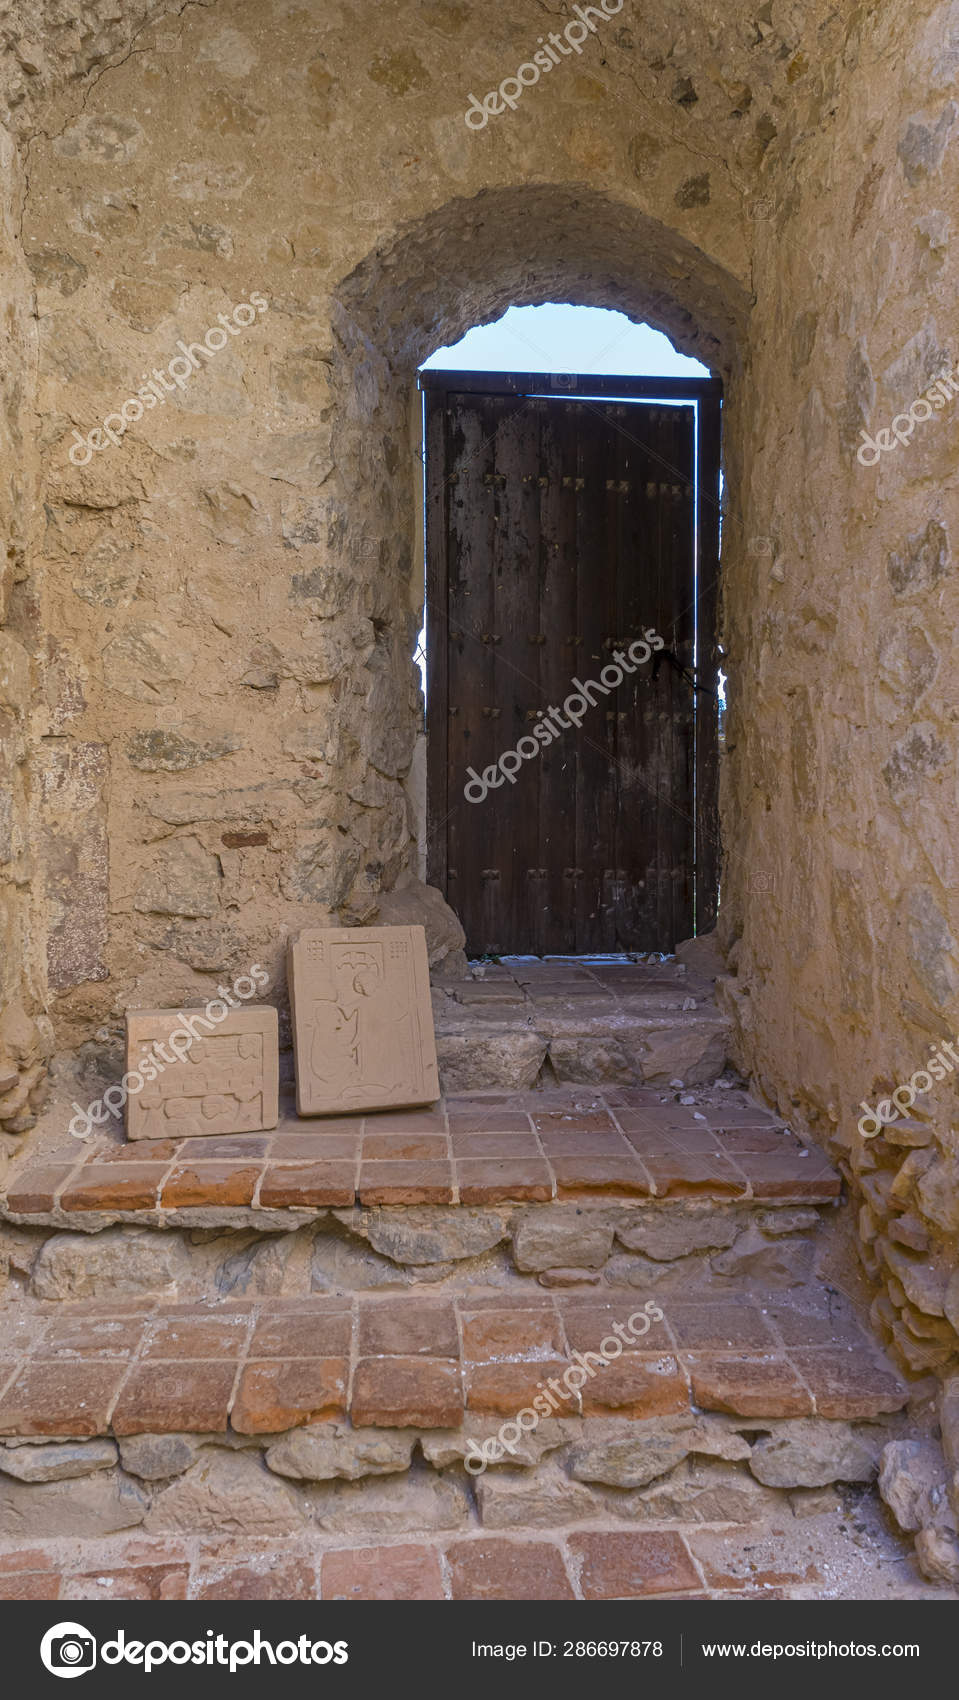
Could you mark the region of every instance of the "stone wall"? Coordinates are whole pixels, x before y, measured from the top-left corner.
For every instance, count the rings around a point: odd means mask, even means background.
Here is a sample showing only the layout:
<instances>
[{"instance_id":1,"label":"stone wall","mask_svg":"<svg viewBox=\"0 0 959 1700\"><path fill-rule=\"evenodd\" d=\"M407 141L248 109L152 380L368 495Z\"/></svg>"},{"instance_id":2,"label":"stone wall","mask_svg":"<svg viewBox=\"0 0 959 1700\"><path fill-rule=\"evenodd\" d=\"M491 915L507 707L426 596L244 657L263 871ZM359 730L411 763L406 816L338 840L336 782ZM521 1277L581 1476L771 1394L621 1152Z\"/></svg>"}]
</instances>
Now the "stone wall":
<instances>
[{"instance_id":1,"label":"stone wall","mask_svg":"<svg viewBox=\"0 0 959 1700\"><path fill-rule=\"evenodd\" d=\"M956 668L955 495L959 465L959 396L916 424L911 440L860 465L863 429L874 435L959 361L954 309L959 263L951 237L957 199L955 82L959 65L959 6L882 7L850 41L818 135L793 136L779 158L775 212L757 227L757 299L744 384L752 401L741 488L741 523L730 526L723 569L732 688L723 807L727 848L722 932L734 975L726 984L726 1005L736 1022L738 1058L779 1106L831 1146L855 1184L865 1268L885 1289L875 1312L914 1375L955 1364L959 1343L959 1151L955 1073L916 1102L914 1121L864 1141L856 1120L927 1064L930 1052L959 1032L959 911L956 850Z\"/></svg>"},{"instance_id":2,"label":"stone wall","mask_svg":"<svg viewBox=\"0 0 959 1700\"><path fill-rule=\"evenodd\" d=\"M25 827L28 791L29 718L34 676L30 644L36 633L29 628L27 580L29 514L34 456L30 441L32 376L35 363L35 329L29 318L29 276L19 248L18 231L22 207L22 181L16 148L6 130L0 130L0 289L3 307L0 323L0 521L5 546L0 561L0 1009L19 993L28 971L27 893L31 862Z\"/></svg>"},{"instance_id":3,"label":"stone wall","mask_svg":"<svg viewBox=\"0 0 959 1700\"><path fill-rule=\"evenodd\" d=\"M39 802L47 981L62 1041L74 1044L112 1026L127 1005L197 1001L223 975L263 961L281 987L282 936L304 920L361 919L416 862L418 786L409 779L422 708L412 658L423 590L417 515L416 365L436 346L513 302L568 297L621 307L666 326L683 346L730 371L739 365L749 298L750 201L744 185L786 83L777 48L755 41L756 97L704 74L698 93L680 73L692 49L618 15L497 129L475 135L463 121L470 88L501 80L536 47L525 20L456 5L371 10L363 31L346 8L295 12L240 0L143 23L133 52L73 85L57 81L43 133L34 136L23 238L37 289L45 526L34 564L49 639L44 671L48 747ZM94 453L83 443L159 370L163 388L119 440ZM736 167L704 159L705 138L715 123L729 136ZM254 297L268 304L237 330L231 310ZM183 356L211 330L224 348Z\"/></svg>"}]
</instances>

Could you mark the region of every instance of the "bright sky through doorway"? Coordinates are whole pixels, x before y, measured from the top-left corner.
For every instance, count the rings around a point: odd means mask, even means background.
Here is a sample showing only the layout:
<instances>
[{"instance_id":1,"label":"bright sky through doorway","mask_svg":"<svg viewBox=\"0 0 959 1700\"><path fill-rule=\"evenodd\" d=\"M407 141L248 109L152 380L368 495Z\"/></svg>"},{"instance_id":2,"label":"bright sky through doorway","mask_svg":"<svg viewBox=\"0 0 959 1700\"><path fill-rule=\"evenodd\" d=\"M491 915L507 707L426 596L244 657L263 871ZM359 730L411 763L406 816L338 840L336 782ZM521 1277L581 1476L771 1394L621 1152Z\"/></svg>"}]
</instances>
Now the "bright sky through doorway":
<instances>
[{"instance_id":1,"label":"bright sky through doorway","mask_svg":"<svg viewBox=\"0 0 959 1700\"><path fill-rule=\"evenodd\" d=\"M540 306L510 307L496 323L471 328L457 344L436 351L425 363L425 369L456 369L482 371L530 371L689 377L710 376L703 364L677 352L666 336L645 324L634 323L621 313L605 309L561 304L549 304Z\"/></svg>"}]
</instances>

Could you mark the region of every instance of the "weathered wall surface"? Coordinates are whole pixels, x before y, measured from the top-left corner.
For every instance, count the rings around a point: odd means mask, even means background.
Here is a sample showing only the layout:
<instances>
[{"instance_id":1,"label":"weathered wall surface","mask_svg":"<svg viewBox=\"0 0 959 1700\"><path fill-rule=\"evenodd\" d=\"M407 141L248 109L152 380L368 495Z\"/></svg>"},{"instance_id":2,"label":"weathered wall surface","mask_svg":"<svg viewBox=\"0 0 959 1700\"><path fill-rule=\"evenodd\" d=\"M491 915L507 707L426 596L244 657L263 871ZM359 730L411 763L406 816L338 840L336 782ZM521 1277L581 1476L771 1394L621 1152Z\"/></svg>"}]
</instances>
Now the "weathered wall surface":
<instances>
[{"instance_id":1,"label":"weathered wall surface","mask_svg":"<svg viewBox=\"0 0 959 1700\"><path fill-rule=\"evenodd\" d=\"M29 442L31 380L35 367L34 328L29 317L29 275L18 246L22 188L17 151L7 131L0 132L0 180L4 199L0 209L0 517L4 546L0 567L0 1008L19 992L28 952L25 889L29 876L28 847L25 834L27 783L26 771L28 718L33 682L30 655L23 642L19 594L25 578L33 456Z\"/></svg>"},{"instance_id":2,"label":"weathered wall surface","mask_svg":"<svg viewBox=\"0 0 959 1700\"><path fill-rule=\"evenodd\" d=\"M835 112L819 136L807 136L787 159L775 216L757 229L756 302L746 377L751 414L742 485L742 525L725 558L726 620L733 688L724 805L728 853L723 926L737 972L728 989L743 1061L787 1114L798 1114L842 1156L862 1202L863 1258L886 1289L876 1311L914 1372L944 1368L959 1348L959 1238L958 1073L946 1074L915 1105L923 1124L863 1141L855 1126L862 1113L927 1064L931 1049L959 1034L956 725L959 711L954 639L959 611L955 570L959 395L921 407L910 440L859 464L864 429L874 437L959 359L955 309L959 270L956 248L959 8L954 4L879 9L841 69Z\"/></svg>"},{"instance_id":3,"label":"weathered wall surface","mask_svg":"<svg viewBox=\"0 0 959 1700\"><path fill-rule=\"evenodd\" d=\"M24 186L17 149L7 130L0 126L0 536L3 542L0 557L0 1166L17 1137L33 1125L44 1096L44 1053L48 1046L31 1016L42 1010L45 991L42 951L37 940L43 924L33 907L36 861L30 828L31 805L40 765L33 733L43 635L41 610L34 589L30 563L37 457L32 434L37 342L31 310L31 281L19 241Z\"/></svg>"}]
</instances>

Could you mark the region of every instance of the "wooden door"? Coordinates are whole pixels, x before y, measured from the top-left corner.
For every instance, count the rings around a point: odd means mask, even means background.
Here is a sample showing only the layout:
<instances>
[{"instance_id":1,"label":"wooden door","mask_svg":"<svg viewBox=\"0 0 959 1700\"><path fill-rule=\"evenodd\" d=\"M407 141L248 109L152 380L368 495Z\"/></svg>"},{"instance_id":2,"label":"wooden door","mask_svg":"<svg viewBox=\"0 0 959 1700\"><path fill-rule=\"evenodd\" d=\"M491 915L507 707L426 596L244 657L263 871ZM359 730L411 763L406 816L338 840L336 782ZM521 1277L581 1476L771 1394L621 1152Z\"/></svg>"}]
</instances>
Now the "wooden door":
<instances>
[{"instance_id":1,"label":"wooden door","mask_svg":"<svg viewBox=\"0 0 959 1700\"><path fill-rule=\"evenodd\" d=\"M425 373L427 486L427 588L428 874L464 922L469 954L566 954L665 949L712 924L715 912L715 539L718 534L718 385L713 381L657 380L644 388L670 400L638 400L630 380L577 379L577 393L549 393L552 378ZM697 404L701 441L714 446L715 466L696 465ZM698 644L701 690L693 689Z\"/></svg>"}]
</instances>

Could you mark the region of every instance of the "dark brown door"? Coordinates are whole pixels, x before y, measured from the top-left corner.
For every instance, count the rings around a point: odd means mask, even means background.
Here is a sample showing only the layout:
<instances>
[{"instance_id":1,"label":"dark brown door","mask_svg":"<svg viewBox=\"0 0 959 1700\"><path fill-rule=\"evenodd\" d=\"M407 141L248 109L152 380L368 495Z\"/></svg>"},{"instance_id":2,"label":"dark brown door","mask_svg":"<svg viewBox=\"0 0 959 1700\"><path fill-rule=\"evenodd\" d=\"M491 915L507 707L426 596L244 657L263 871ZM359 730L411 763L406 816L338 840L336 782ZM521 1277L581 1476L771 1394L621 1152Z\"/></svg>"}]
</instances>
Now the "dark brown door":
<instances>
[{"instance_id":1,"label":"dark brown door","mask_svg":"<svg viewBox=\"0 0 959 1700\"><path fill-rule=\"evenodd\" d=\"M719 516L704 505L702 451L697 504L696 409L718 415L718 386L712 381L653 385L663 395L679 390L672 406L628 398L628 381L580 379L578 394L536 395L555 380L425 373L427 442L428 874L463 920L471 955L671 950L679 940L713 923L715 908L715 600L697 563L697 522L712 538ZM705 480L718 483L718 445ZM697 622L701 691L694 691Z\"/></svg>"}]
</instances>

